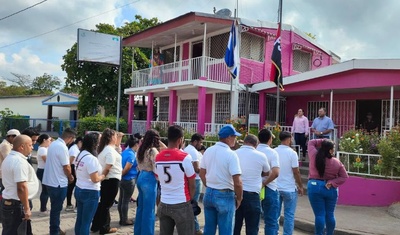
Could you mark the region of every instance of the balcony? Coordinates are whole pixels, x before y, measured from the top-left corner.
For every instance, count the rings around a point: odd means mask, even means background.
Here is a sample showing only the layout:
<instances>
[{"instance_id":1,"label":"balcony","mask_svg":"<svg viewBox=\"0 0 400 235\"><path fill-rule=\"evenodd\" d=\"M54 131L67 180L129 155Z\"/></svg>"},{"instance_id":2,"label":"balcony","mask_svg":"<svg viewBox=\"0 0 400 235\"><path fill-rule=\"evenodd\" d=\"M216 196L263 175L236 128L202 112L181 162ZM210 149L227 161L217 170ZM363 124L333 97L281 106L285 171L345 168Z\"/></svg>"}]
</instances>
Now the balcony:
<instances>
[{"instance_id":1,"label":"balcony","mask_svg":"<svg viewBox=\"0 0 400 235\"><path fill-rule=\"evenodd\" d=\"M200 79L200 77L204 77L208 81L226 84L230 82L230 75L225 65L224 59L219 59L203 56L201 57L193 58L163 65L140 70L133 72L131 88L138 88L163 84L196 80Z\"/></svg>"}]
</instances>

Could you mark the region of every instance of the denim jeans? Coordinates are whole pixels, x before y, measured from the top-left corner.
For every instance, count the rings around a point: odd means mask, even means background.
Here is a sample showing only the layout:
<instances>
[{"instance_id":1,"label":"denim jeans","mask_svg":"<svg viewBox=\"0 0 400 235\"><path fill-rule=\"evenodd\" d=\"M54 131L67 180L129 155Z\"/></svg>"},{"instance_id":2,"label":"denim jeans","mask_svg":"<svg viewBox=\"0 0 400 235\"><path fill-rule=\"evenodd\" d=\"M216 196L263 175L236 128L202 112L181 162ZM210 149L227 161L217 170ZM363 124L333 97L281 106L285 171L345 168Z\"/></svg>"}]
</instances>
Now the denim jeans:
<instances>
[{"instance_id":1,"label":"denim jeans","mask_svg":"<svg viewBox=\"0 0 400 235\"><path fill-rule=\"evenodd\" d=\"M118 192L119 184L119 179L115 178L110 178L101 182L100 199L92 224L91 229L93 231L99 231L100 234L107 234L111 228L110 225L111 220L110 213L110 208L114 205L115 198Z\"/></svg>"},{"instance_id":2,"label":"denim jeans","mask_svg":"<svg viewBox=\"0 0 400 235\"><path fill-rule=\"evenodd\" d=\"M279 212L281 212L282 204L283 202L284 208L284 216L283 231L283 235L291 235L293 234L294 226L294 217L297 204L297 191L293 192L291 192L279 191L279 199L280 199L279 203L280 209L279 207Z\"/></svg>"},{"instance_id":3,"label":"denim jeans","mask_svg":"<svg viewBox=\"0 0 400 235\"><path fill-rule=\"evenodd\" d=\"M19 225L20 225L23 220L24 215L22 205L19 201L15 200L7 200L3 199L1 203L2 213L3 218L2 223L2 235L12 235L17 234L17 230ZM31 227L28 228L29 234L31 234ZM29 225L30 226L30 222Z\"/></svg>"},{"instance_id":4,"label":"denim jeans","mask_svg":"<svg viewBox=\"0 0 400 235\"><path fill-rule=\"evenodd\" d=\"M338 197L338 192L337 188L333 188L327 189L325 186L326 182L319 180L309 180L307 185L308 193L308 197L315 216L315 234L317 235L324 234L324 229L326 225L326 235L332 235L334 231L336 223L334 213Z\"/></svg>"},{"instance_id":5,"label":"denim jeans","mask_svg":"<svg viewBox=\"0 0 400 235\"><path fill-rule=\"evenodd\" d=\"M219 234L233 234L234 221L236 205L235 207L235 193L231 190L220 190L214 189L207 187L205 193L203 202L204 206L205 223L204 230L204 235L215 235L216 233L217 225L219 230Z\"/></svg>"},{"instance_id":6,"label":"denim jeans","mask_svg":"<svg viewBox=\"0 0 400 235\"><path fill-rule=\"evenodd\" d=\"M265 225L264 230L264 234L267 235L277 235L279 230L279 218L280 214L279 197L279 193L277 190L273 190L268 187L265 187L265 197L263 201L262 200L262 204L264 219L264 223Z\"/></svg>"},{"instance_id":7,"label":"denim jeans","mask_svg":"<svg viewBox=\"0 0 400 235\"><path fill-rule=\"evenodd\" d=\"M243 191L243 199L239 208L236 210L235 217L234 235L240 235L243 223L243 219L245 220L246 228L246 235L258 235L261 209L260 197L258 193Z\"/></svg>"},{"instance_id":8,"label":"denim jeans","mask_svg":"<svg viewBox=\"0 0 400 235\"><path fill-rule=\"evenodd\" d=\"M50 212L50 235L59 235L60 227L60 214L63 207L63 203L66 197L67 191L67 187L55 187L47 186L46 184L48 194L50 198L51 207Z\"/></svg>"},{"instance_id":9,"label":"denim jeans","mask_svg":"<svg viewBox=\"0 0 400 235\"><path fill-rule=\"evenodd\" d=\"M158 207L157 212L160 222L160 234L167 235L174 235L174 228L176 224L178 235L183 235L188 234L192 235L195 231L194 226L194 216L192 206L190 202L186 202L177 204L165 204L161 202Z\"/></svg>"},{"instance_id":10,"label":"denim jeans","mask_svg":"<svg viewBox=\"0 0 400 235\"><path fill-rule=\"evenodd\" d=\"M100 191L96 190L82 189L76 186L75 188L74 195L76 199L77 209L77 216L75 224L75 234L84 235L89 235L90 231L90 226L96 211L98 204L100 196Z\"/></svg>"},{"instance_id":11,"label":"denim jeans","mask_svg":"<svg viewBox=\"0 0 400 235\"><path fill-rule=\"evenodd\" d=\"M130 200L135 188L136 180L135 178L130 180L126 180L122 179L120 183L119 189L118 212L119 212L120 224L122 223L126 223L128 219L128 212Z\"/></svg>"},{"instance_id":12,"label":"denim jeans","mask_svg":"<svg viewBox=\"0 0 400 235\"><path fill-rule=\"evenodd\" d=\"M137 186L139 193L137 201L138 205L136 212L134 227L134 234L143 235L154 235L155 219L155 209L157 190L157 181L153 172L151 171L140 171L137 180Z\"/></svg>"},{"instance_id":13,"label":"denim jeans","mask_svg":"<svg viewBox=\"0 0 400 235\"><path fill-rule=\"evenodd\" d=\"M67 206L72 206L72 194L76 184L76 179L77 181L76 177L75 168L74 164L71 164L71 173L74 177L74 181L72 183L68 184L67 197Z\"/></svg>"},{"instance_id":14,"label":"denim jeans","mask_svg":"<svg viewBox=\"0 0 400 235\"><path fill-rule=\"evenodd\" d=\"M40 211L42 212L47 211L47 205L49 197L47 190L47 187L42 185L42 190L40 196ZM44 169L38 168L36 174L41 183L43 178Z\"/></svg>"},{"instance_id":15,"label":"denim jeans","mask_svg":"<svg viewBox=\"0 0 400 235\"><path fill-rule=\"evenodd\" d=\"M299 145L301 147L302 151L302 157L305 158L306 156L307 147L306 144L306 139L307 139L305 135L305 133L295 133L294 137L296 145Z\"/></svg>"},{"instance_id":16,"label":"denim jeans","mask_svg":"<svg viewBox=\"0 0 400 235\"><path fill-rule=\"evenodd\" d=\"M195 181L196 185L194 198L193 199L197 201L198 203L199 201L201 191L202 185L201 179L196 179ZM195 231L199 231L200 230L200 226L198 221L197 216L194 217L195 227Z\"/></svg>"}]
</instances>

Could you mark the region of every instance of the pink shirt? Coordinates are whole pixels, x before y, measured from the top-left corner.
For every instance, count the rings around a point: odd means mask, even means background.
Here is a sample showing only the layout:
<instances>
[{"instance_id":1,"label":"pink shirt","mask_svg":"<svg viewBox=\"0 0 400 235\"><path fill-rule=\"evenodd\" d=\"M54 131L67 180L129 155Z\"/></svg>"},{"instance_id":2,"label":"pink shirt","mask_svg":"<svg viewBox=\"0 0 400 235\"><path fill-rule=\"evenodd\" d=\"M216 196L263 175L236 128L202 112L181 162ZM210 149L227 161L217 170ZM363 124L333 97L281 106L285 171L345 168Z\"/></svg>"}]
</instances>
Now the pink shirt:
<instances>
[{"instance_id":1,"label":"pink shirt","mask_svg":"<svg viewBox=\"0 0 400 235\"><path fill-rule=\"evenodd\" d=\"M340 160L334 157L330 159L326 158L325 167L325 171L323 179L320 177L315 165L315 161L317 152L317 147L319 148L321 144L324 139L313 139L308 142L308 152L310 161L309 164L309 179L318 179L327 180L327 182L332 184L332 186L336 188L344 183L348 177L348 175L344 166L340 161Z\"/></svg>"},{"instance_id":2,"label":"pink shirt","mask_svg":"<svg viewBox=\"0 0 400 235\"><path fill-rule=\"evenodd\" d=\"M303 115L302 117L295 117L292 126L292 133L306 133L308 136L309 132L309 123L308 118Z\"/></svg>"}]
</instances>

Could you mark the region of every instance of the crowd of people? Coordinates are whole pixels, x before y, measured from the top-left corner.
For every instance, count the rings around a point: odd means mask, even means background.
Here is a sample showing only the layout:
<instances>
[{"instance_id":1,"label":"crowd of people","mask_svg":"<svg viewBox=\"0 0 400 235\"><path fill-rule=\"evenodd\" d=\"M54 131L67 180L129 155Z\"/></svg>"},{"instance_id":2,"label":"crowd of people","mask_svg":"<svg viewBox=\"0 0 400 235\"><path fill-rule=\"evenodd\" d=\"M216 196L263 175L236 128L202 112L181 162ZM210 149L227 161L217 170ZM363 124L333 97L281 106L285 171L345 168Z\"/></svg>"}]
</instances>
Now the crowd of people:
<instances>
[{"instance_id":1,"label":"crowd of people","mask_svg":"<svg viewBox=\"0 0 400 235\"><path fill-rule=\"evenodd\" d=\"M271 149L272 140L276 137L268 129L263 129L256 135L248 134L243 140L242 146L236 150L237 137L242 135L230 123L218 131L219 142L206 149L203 145L204 137L197 133L192 136L190 142L185 146L184 131L181 126L173 125L168 128L166 144L162 142L157 131L150 129L143 136L136 134L128 137L122 152L121 143L123 134L108 128L101 133L91 132L82 137L77 137L74 130L67 128L56 141L46 134L32 133L28 131L21 133L14 129L8 131L5 139L0 146L1 182L2 198L1 209L3 229L2 235L17 235L22 223L27 231L23 234L32 234L30 221L32 205L30 200L40 193L40 213L49 216L49 235L65 234L60 227L60 215L66 197L67 201L66 211L76 210L75 234L84 235L94 231L103 234L116 233L118 229L110 226L110 210L119 192L118 202L119 224L123 226L133 226L134 234L155 234L155 223L157 215L160 225L160 234L166 235L173 234L175 229L180 234L217 234L241 234L244 220L246 234L259 234L260 217L265 221L264 234L278 234L280 217L282 209L284 215L283 234L293 234L294 218L298 195L302 196L304 192L299 170L299 157L292 147L292 133L283 131L279 134L280 145ZM319 131L316 124L316 133L322 137L308 142L308 155L310 159L310 172L308 186L308 192L310 203L315 215L315 234L333 234L335 226L334 210L337 199L337 189L348 177L343 165L339 160L333 157L334 145L331 140L323 138L328 132ZM129 205L136 186L138 190L136 214L134 218L128 218ZM37 141L39 145L37 153L38 166L36 174L29 161L33 145ZM204 225L199 223L197 218L201 212L198 206L201 191L203 195L203 207ZM77 204L72 205L72 191Z\"/></svg>"}]
</instances>

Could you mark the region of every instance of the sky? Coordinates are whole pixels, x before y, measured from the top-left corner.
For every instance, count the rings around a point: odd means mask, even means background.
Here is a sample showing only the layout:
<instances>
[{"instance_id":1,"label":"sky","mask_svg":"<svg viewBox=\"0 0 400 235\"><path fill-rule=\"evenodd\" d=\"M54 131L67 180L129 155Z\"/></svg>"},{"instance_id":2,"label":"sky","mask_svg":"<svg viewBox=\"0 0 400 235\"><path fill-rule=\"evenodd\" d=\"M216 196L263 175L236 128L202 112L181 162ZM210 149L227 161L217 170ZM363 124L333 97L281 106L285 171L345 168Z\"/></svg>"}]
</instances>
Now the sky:
<instances>
[{"instance_id":1,"label":"sky","mask_svg":"<svg viewBox=\"0 0 400 235\"><path fill-rule=\"evenodd\" d=\"M48 0L27 10L4 19L3 18L44 0L0 0L0 66L0 80L13 77L12 73L36 77L47 73L63 79L67 74L61 70L62 58L66 52L77 40L77 28L94 29L97 23L108 23L118 27L127 22L131 22L137 14L147 18L157 17L160 21L166 21L192 11L208 13L213 13L213 8L219 9L228 8L233 12L237 1L239 17L254 20L277 22L278 0L105 0L74 0L70 1ZM378 1L374 0L283 0L283 23L290 24L302 31L314 34L318 43L341 57L343 61L354 59L400 59L400 32L399 28L400 16L400 0L394 0Z\"/></svg>"}]
</instances>

